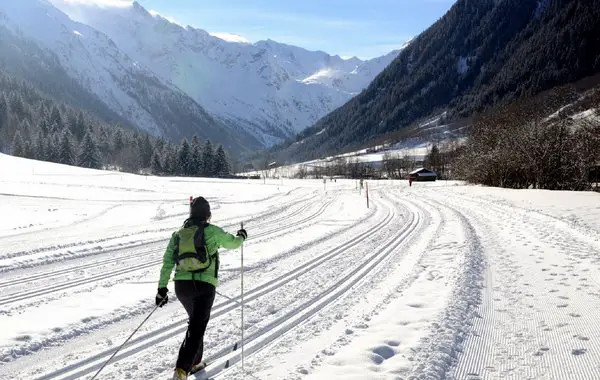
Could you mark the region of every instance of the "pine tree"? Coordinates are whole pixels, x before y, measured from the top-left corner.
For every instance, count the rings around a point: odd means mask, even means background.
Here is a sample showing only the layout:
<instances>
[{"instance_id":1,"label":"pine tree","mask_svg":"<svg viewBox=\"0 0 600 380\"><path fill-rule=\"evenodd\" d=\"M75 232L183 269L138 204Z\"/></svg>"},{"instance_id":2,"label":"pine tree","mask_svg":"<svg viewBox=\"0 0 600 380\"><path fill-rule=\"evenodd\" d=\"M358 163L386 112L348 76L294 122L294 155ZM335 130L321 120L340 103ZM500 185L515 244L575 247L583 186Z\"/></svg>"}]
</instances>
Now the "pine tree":
<instances>
[{"instance_id":1,"label":"pine tree","mask_svg":"<svg viewBox=\"0 0 600 380\"><path fill-rule=\"evenodd\" d=\"M78 158L78 165L82 167L88 168L97 169L101 168L101 164L100 159L98 148L91 135L90 132L87 132L84 137L80 147L80 152Z\"/></svg>"},{"instance_id":2,"label":"pine tree","mask_svg":"<svg viewBox=\"0 0 600 380\"><path fill-rule=\"evenodd\" d=\"M211 177L215 175L214 168L214 152L212 144L210 140L207 140L205 144L204 148L202 152L202 175L206 177Z\"/></svg>"},{"instance_id":3,"label":"pine tree","mask_svg":"<svg viewBox=\"0 0 600 380\"><path fill-rule=\"evenodd\" d=\"M143 134L145 135L139 137L137 141L138 144L140 157L139 162L142 168L146 168L150 167L153 153L153 147L148 134Z\"/></svg>"},{"instance_id":4,"label":"pine tree","mask_svg":"<svg viewBox=\"0 0 600 380\"><path fill-rule=\"evenodd\" d=\"M42 131L40 131L37 138L35 147L34 154L35 159L39 160L44 161L47 159L46 152L46 148L45 139Z\"/></svg>"},{"instance_id":5,"label":"pine tree","mask_svg":"<svg viewBox=\"0 0 600 380\"><path fill-rule=\"evenodd\" d=\"M230 174L230 166L225 153L223 146L219 145L217 149L214 162L214 166L215 174L220 177L226 176Z\"/></svg>"},{"instance_id":6,"label":"pine tree","mask_svg":"<svg viewBox=\"0 0 600 380\"><path fill-rule=\"evenodd\" d=\"M50 162L58 163L60 161L59 154L59 143L58 139L56 135L48 135L46 139L46 146L45 150L46 154L46 160Z\"/></svg>"},{"instance_id":7,"label":"pine tree","mask_svg":"<svg viewBox=\"0 0 600 380\"><path fill-rule=\"evenodd\" d=\"M85 119L83 113L79 112L75 121L70 127L71 127L71 131L73 135L77 141L81 141L85 133L86 125Z\"/></svg>"},{"instance_id":8,"label":"pine tree","mask_svg":"<svg viewBox=\"0 0 600 380\"><path fill-rule=\"evenodd\" d=\"M178 152L177 159L177 170L176 174L181 175L189 175L191 171L191 149L187 139L183 139Z\"/></svg>"},{"instance_id":9,"label":"pine tree","mask_svg":"<svg viewBox=\"0 0 600 380\"><path fill-rule=\"evenodd\" d=\"M175 150L171 145L167 145L164 149L163 158L164 156L163 165L163 173L166 175L175 175L177 172L176 168L177 166L177 156Z\"/></svg>"},{"instance_id":10,"label":"pine tree","mask_svg":"<svg viewBox=\"0 0 600 380\"><path fill-rule=\"evenodd\" d=\"M9 98L9 104L11 113L15 115L18 119L23 119L25 115L25 108L23 100L21 94L20 94L16 92L12 92Z\"/></svg>"},{"instance_id":11,"label":"pine tree","mask_svg":"<svg viewBox=\"0 0 600 380\"><path fill-rule=\"evenodd\" d=\"M150 166L152 174L157 175L162 175L163 173L163 166L161 162L161 156L159 152L161 152L159 150L155 149L153 153Z\"/></svg>"},{"instance_id":12,"label":"pine tree","mask_svg":"<svg viewBox=\"0 0 600 380\"><path fill-rule=\"evenodd\" d=\"M60 112L57 106L54 106L51 111L49 118L48 123L52 132L61 132L64 128L64 126Z\"/></svg>"},{"instance_id":13,"label":"pine tree","mask_svg":"<svg viewBox=\"0 0 600 380\"><path fill-rule=\"evenodd\" d=\"M0 131L7 125L8 121L8 114L9 112L8 103L4 95L0 95Z\"/></svg>"},{"instance_id":14,"label":"pine tree","mask_svg":"<svg viewBox=\"0 0 600 380\"><path fill-rule=\"evenodd\" d=\"M29 140L25 140L23 144L23 157L26 158L33 159L35 158L34 151L33 147Z\"/></svg>"},{"instance_id":15,"label":"pine tree","mask_svg":"<svg viewBox=\"0 0 600 380\"><path fill-rule=\"evenodd\" d=\"M190 175L194 176L198 176L202 175L202 151L200 145L200 141L197 136L193 136L192 140L191 149L191 171Z\"/></svg>"},{"instance_id":16,"label":"pine tree","mask_svg":"<svg viewBox=\"0 0 600 380\"><path fill-rule=\"evenodd\" d=\"M75 165L75 156L72 142L68 132L64 132L62 135L60 144L59 155L59 159L60 163L68 165Z\"/></svg>"},{"instance_id":17,"label":"pine tree","mask_svg":"<svg viewBox=\"0 0 600 380\"><path fill-rule=\"evenodd\" d=\"M20 132L17 130L13 138L12 146L12 150L11 151L13 156L22 157L24 156L24 150L23 141Z\"/></svg>"}]
</instances>

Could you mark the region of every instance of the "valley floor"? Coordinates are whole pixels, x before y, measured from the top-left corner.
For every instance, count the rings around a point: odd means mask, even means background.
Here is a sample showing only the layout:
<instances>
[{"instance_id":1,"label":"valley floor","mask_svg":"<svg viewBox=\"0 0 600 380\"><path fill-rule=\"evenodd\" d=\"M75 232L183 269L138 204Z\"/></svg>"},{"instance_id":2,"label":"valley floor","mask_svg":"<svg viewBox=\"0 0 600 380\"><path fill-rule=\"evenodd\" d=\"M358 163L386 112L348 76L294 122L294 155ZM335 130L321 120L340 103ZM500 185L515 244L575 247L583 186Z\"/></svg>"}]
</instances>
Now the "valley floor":
<instances>
[{"instance_id":1,"label":"valley floor","mask_svg":"<svg viewBox=\"0 0 600 380\"><path fill-rule=\"evenodd\" d=\"M370 208L352 180L324 184L320 181L237 181L179 178L158 178L88 170L0 156L0 379L89 379L153 309L162 255L170 234L185 219L189 195L203 195L212 203L214 223L234 233L242 220L250 236L244 247L244 318L245 356L243 372L239 349L233 349L240 340L240 250L221 252L220 285L206 336L207 373L196 377L222 379L600 379L600 195L588 193L502 190L442 182L409 186L405 181L369 181ZM169 283L171 302L157 311L104 370L97 379L169 379L186 326L186 316Z\"/></svg>"}]
</instances>

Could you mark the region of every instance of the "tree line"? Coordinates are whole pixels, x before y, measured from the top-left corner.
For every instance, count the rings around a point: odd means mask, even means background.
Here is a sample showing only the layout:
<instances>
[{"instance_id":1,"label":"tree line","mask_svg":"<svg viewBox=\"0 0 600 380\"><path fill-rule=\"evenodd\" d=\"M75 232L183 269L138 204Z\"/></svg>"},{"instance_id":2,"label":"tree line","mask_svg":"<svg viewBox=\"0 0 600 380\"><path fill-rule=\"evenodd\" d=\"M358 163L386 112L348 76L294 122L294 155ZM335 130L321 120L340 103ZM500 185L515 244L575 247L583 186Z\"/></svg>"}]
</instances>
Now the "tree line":
<instances>
[{"instance_id":1,"label":"tree line","mask_svg":"<svg viewBox=\"0 0 600 380\"><path fill-rule=\"evenodd\" d=\"M469 182L493 186L513 188L531 188L557 190L587 190L597 186L600 181L600 90L596 90L583 96L578 95L571 87L563 87L543 96L532 98L525 97L508 105L500 107L477 118L471 128L467 142L461 149L453 165L461 177ZM570 105L560 108L564 104L573 101Z\"/></svg>"},{"instance_id":2,"label":"tree line","mask_svg":"<svg viewBox=\"0 0 600 380\"><path fill-rule=\"evenodd\" d=\"M314 126L299 133L295 138L274 148L273 153L297 162L359 149L361 145L372 142L381 136L419 124L421 120L447 111L447 123L454 122L501 104L506 104L526 95L534 95L560 85L571 83L600 71L600 8L596 2L585 0L484 0L474 1L460 0L437 22L412 41L386 69L361 93L317 122Z\"/></svg>"},{"instance_id":3,"label":"tree line","mask_svg":"<svg viewBox=\"0 0 600 380\"><path fill-rule=\"evenodd\" d=\"M0 71L0 151L21 157L95 169L114 169L137 173L141 172L160 175L205 176L226 176L230 174L230 163L222 145L215 149L209 139L201 147L199 137L193 137L191 145L185 138L178 146L162 138L154 137L148 133L134 129L99 121L83 111L75 109L64 103L54 100L26 82L14 78Z\"/></svg>"}]
</instances>

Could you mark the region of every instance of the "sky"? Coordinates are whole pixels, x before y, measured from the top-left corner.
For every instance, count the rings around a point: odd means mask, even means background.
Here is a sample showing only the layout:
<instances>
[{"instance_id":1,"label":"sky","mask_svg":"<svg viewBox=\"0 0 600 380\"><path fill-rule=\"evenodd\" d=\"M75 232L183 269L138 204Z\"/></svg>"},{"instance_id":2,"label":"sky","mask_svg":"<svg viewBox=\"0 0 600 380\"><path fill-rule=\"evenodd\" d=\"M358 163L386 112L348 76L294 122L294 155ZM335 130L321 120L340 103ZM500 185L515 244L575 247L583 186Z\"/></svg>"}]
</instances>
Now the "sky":
<instances>
[{"instance_id":1,"label":"sky","mask_svg":"<svg viewBox=\"0 0 600 380\"><path fill-rule=\"evenodd\" d=\"M142 6L182 25L203 29L218 36L229 34L240 35L241 39L253 42L267 39L298 46L311 50L320 50L345 57L356 56L363 59L379 56L401 47L406 41L420 33L442 16L453 4L456 0L301 0L297 1L277 0L137 0ZM131 3L131 0L69 0L75 2L87 2L116 4Z\"/></svg>"}]
</instances>

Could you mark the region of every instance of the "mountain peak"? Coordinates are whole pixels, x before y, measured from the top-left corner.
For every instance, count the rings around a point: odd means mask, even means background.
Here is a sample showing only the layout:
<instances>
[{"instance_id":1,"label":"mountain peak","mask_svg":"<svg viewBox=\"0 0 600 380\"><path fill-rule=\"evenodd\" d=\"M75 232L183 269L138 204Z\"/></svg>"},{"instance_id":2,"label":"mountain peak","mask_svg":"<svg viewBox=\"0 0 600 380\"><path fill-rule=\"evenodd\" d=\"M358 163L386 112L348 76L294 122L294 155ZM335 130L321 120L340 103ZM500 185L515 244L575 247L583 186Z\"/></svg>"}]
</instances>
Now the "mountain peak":
<instances>
[{"instance_id":1,"label":"mountain peak","mask_svg":"<svg viewBox=\"0 0 600 380\"><path fill-rule=\"evenodd\" d=\"M134 1L131 8L134 13L144 17L153 17L151 13L142 6L138 1Z\"/></svg>"}]
</instances>

